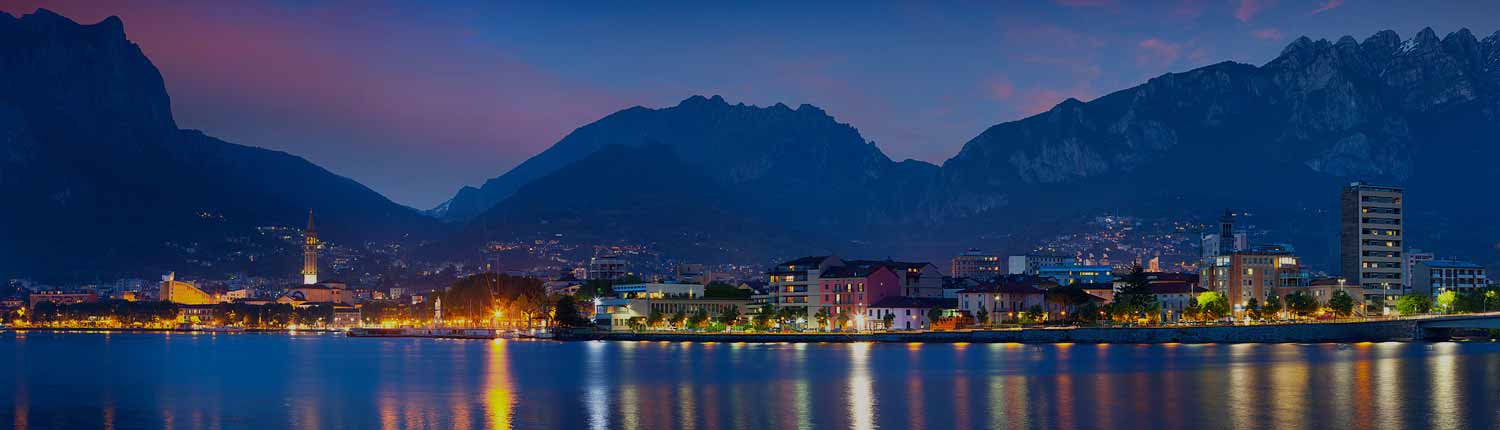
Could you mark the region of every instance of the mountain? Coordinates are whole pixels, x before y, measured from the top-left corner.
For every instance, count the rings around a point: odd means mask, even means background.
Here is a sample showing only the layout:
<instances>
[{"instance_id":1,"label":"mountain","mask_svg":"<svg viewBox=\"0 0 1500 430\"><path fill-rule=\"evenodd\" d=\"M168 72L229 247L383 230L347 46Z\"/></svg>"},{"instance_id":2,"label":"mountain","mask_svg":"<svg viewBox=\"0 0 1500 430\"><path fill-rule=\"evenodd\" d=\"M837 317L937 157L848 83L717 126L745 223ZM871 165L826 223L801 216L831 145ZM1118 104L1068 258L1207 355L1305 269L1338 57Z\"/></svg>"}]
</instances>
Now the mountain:
<instances>
[{"instance_id":1,"label":"mountain","mask_svg":"<svg viewBox=\"0 0 1500 430\"><path fill-rule=\"evenodd\" d=\"M896 207L882 207L872 211L808 211L809 204L866 206L869 201L885 202L890 193L905 192L914 178L936 181L938 167L917 161L893 162L849 125L840 123L821 109L805 104L793 109L781 103L767 108L727 103L723 98L694 96L673 107L658 109L635 107L618 112L575 130L550 148L478 188L466 187L433 212L446 219L461 223L500 202L528 182L612 144L635 146L658 144L669 146L684 162L699 167L725 187L744 193L749 208L772 215L772 219L802 227L823 227L851 223L892 223L904 217Z\"/></svg>"},{"instance_id":2,"label":"mountain","mask_svg":"<svg viewBox=\"0 0 1500 430\"><path fill-rule=\"evenodd\" d=\"M258 226L303 226L309 209L316 211L323 237L339 242L356 243L366 240L393 240L439 229L435 222L414 210L394 203L358 183L286 153L233 144L176 125L164 83L157 69L126 36L122 22L113 16L93 25L81 25L45 9L19 18L0 12L0 169L0 198L8 207L0 215L0 275L51 276L90 276L115 272L141 273L187 269L181 265L225 244L226 239L248 235Z\"/></svg>"},{"instance_id":3,"label":"mountain","mask_svg":"<svg viewBox=\"0 0 1500 430\"><path fill-rule=\"evenodd\" d=\"M671 147L661 144L636 146L609 145L522 186L498 205L477 217L460 236L473 242L482 239L549 237L584 243L653 243L656 249L669 255L693 255L702 258L730 261L731 257L753 257L765 249L781 246L794 246L795 232L763 223L748 214L754 212L700 168L682 161Z\"/></svg>"},{"instance_id":4,"label":"mountain","mask_svg":"<svg viewBox=\"0 0 1500 430\"><path fill-rule=\"evenodd\" d=\"M1210 213L1214 207L1233 207L1257 212L1287 240L1304 245L1314 259L1327 265L1333 258L1339 187L1355 179L1407 187L1408 245L1500 265L1500 228L1486 220L1499 203L1480 188L1500 178L1500 146L1494 139L1500 129L1500 32L1479 41L1466 29L1439 38L1428 28L1404 42L1394 32L1382 31L1361 42L1346 36L1334 42L1299 38L1264 66L1223 63L1161 77L1089 102L1065 101L1047 112L1023 120L995 125L970 141L942 169L945 182L965 195L1003 196L1011 201L1041 202L1048 210L1064 213L1113 209L1140 215L1168 215L1175 212Z\"/></svg>"},{"instance_id":5,"label":"mountain","mask_svg":"<svg viewBox=\"0 0 1500 430\"><path fill-rule=\"evenodd\" d=\"M965 144L960 152L939 167L915 161L893 162L854 130L813 106L762 108L696 96L666 109L630 108L578 129L551 148L479 188L466 188L444 206L446 219L461 222L479 210L499 204L525 184L608 145L664 144L674 149L686 165L700 167L750 208L748 214L761 223L827 233L829 237L878 241L897 252L938 259L966 246L1026 246L1036 239L1067 232L1082 218L1103 213L1207 221L1226 207L1253 214L1270 239L1294 243L1314 265L1331 268L1335 255L1339 187L1356 180L1408 187L1408 245L1500 266L1500 225L1488 220L1499 202L1481 188L1500 179L1500 147L1493 138L1500 130L1500 33L1478 41L1467 29L1440 38L1429 28L1408 40L1386 30L1359 42L1350 36L1333 41L1299 38L1264 66L1228 62L1161 76L1088 102L1070 99L1041 114L992 126ZM634 187L628 179L610 183L616 190Z\"/></svg>"}]
</instances>

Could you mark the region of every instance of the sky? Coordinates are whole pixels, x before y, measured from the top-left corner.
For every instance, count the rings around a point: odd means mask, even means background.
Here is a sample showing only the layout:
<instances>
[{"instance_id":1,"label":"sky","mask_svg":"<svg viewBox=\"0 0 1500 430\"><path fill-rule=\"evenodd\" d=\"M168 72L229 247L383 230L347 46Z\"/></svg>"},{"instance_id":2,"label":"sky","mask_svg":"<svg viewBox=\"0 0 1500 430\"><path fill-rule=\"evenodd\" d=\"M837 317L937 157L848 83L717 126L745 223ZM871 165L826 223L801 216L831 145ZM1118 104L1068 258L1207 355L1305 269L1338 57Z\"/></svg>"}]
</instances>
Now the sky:
<instances>
[{"instance_id":1,"label":"sky","mask_svg":"<svg viewBox=\"0 0 1500 430\"><path fill-rule=\"evenodd\" d=\"M989 126L1039 113L1069 97L1086 101L1162 74L1227 61L1264 65L1299 35L1333 40L1348 34L1359 40L1387 28L1406 38L1429 26L1442 35L1467 27L1482 39L1500 29L1500 1L1230 0L1208 1L1059 0L1020 2L664 2L541 2L225 1L60 1L0 0L0 10L18 16L43 6L85 24L119 15L128 34L162 71L178 124L231 142L286 151L358 181L399 203L425 210L443 202L464 185L478 185L552 145L574 129L629 106L667 107L695 94L724 96L730 103L815 105L856 128L894 160L912 158L939 164Z\"/></svg>"}]
</instances>

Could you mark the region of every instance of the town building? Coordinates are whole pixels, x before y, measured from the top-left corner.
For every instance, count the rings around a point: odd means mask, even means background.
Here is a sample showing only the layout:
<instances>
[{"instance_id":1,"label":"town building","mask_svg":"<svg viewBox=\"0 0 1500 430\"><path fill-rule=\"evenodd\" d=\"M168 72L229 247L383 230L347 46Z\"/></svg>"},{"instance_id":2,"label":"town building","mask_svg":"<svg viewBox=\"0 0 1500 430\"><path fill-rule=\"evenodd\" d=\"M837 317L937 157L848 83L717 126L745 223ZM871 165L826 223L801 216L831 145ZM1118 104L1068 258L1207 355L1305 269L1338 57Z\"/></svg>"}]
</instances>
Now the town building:
<instances>
[{"instance_id":1,"label":"town building","mask_svg":"<svg viewBox=\"0 0 1500 430\"><path fill-rule=\"evenodd\" d=\"M1062 265L1047 265L1041 266L1036 270L1036 275L1056 280L1061 285L1065 285L1112 282L1115 278L1112 267L1104 265L1090 265L1064 264Z\"/></svg>"},{"instance_id":2,"label":"town building","mask_svg":"<svg viewBox=\"0 0 1500 430\"><path fill-rule=\"evenodd\" d=\"M797 259L778 264L769 271L770 298L769 303L779 308L794 308L800 311L799 314L810 320L821 301L820 289L822 272L828 269L842 264L842 260L835 256L811 256Z\"/></svg>"},{"instance_id":3,"label":"town building","mask_svg":"<svg viewBox=\"0 0 1500 430\"><path fill-rule=\"evenodd\" d=\"M977 249L970 249L952 258L950 276L957 278L991 280L1005 273L1002 270L1002 263L999 256L981 251Z\"/></svg>"},{"instance_id":4,"label":"town building","mask_svg":"<svg viewBox=\"0 0 1500 430\"><path fill-rule=\"evenodd\" d=\"M339 281L326 281L313 285L296 286L288 289L284 295L277 299L277 303L286 303L296 305L301 305L307 303L320 303L351 304L355 303L352 292L347 288L347 284Z\"/></svg>"},{"instance_id":5,"label":"town building","mask_svg":"<svg viewBox=\"0 0 1500 430\"><path fill-rule=\"evenodd\" d=\"M626 266L626 261L619 255L605 255L607 256L594 257L590 259L589 265L586 274L586 280L615 280L623 278L627 275Z\"/></svg>"},{"instance_id":6,"label":"town building","mask_svg":"<svg viewBox=\"0 0 1500 430\"><path fill-rule=\"evenodd\" d=\"M1248 248L1248 239L1246 233L1236 230L1234 213L1226 209L1219 222L1217 231L1202 236L1202 259L1203 267L1212 266L1215 258L1222 255L1228 255L1235 252L1244 250Z\"/></svg>"},{"instance_id":7,"label":"town building","mask_svg":"<svg viewBox=\"0 0 1500 430\"><path fill-rule=\"evenodd\" d=\"M1410 291L1414 286L1412 281L1413 277L1412 269L1418 264L1436 259L1436 255L1431 252L1425 252L1419 249L1407 249L1404 256L1403 277L1403 286L1406 291Z\"/></svg>"},{"instance_id":8,"label":"town building","mask_svg":"<svg viewBox=\"0 0 1500 430\"><path fill-rule=\"evenodd\" d=\"M1061 255L1034 254L1008 256L1007 265L1007 274L1012 275L1037 275L1041 266L1059 266L1079 263L1076 257Z\"/></svg>"},{"instance_id":9,"label":"town building","mask_svg":"<svg viewBox=\"0 0 1500 430\"><path fill-rule=\"evenodd\" d=\"M852 265L882 265L890 267L892 271L897 273L901 282L902 295L910 297L920 297L939 298L943 296L943 280L944 276L935 265L925 262L904 262L888 260L881 261L875 260L851 260L845 264Z\"/></svg>"},{"instance_id":10,"label":"town building","mask_svg":"<svg viewBox=\"0 0 1500 430\"><path fill-rule=\"evenodd\" d=\"M1369 185L1361 182L1355 182L1344 188L1341 197L1340 248L1340 269L1343 277L1351 283L1361 286L1366 302L1383 295L1388 309L1392 307L1406 284L1402 278L1404 272L1403 245L1404 232L1402 206L1403 192L1402 188Z\"/></svg>"},{"instance_id":11,"label":"town building","mask_svg":"<svg viewBox=\"0 0 1500 430\"><path fill-rule=\"evenodd\" d=\"M1302 292L1307 294L1320 304L1326 304L1337 291L1344 291L1351 296L1356 305L1356 309L1363 309L1364 300L1363 289L1358 285L1350 283L1341 278L1320 278L1310 280L1301 285L1282 287L1275 292L1283 298L1294 293Z\"/></svg>"},{"instance_id":12,"label":"town building","mask_svg":"<svg viewBox=\"0 0 1500 430\"><path fill-rule=\"evenodd\" d=\"M1040 307L1045 305L1046 298L1045 291L1057 287L1058 283L1054 279L1028 275L1010 275L989 283L982 283L978 286L966 289L959 293L958 309L960 313L977 320L981 311L986 312L988 320L992 323L1018 320L1026 312L1034 306Z\"/></svg>"},{"instance_id":13,"label":"town building","mask_svg":"<svg viewBox=\"0 0 1500 430\"><path fill-rule=\"evenodd\" d=\"M851 319L858 315L863 314L868 306L887 297L901 296L903 292L901 278L905 276L905 272L898 274L888 265L864 262L831 267L822 273L819 280L819 290L821 307L828 310L831 318L835 318L839 315L849 315Z\"/></svg>"},{"instance_id":14,"label":"town building","mask_svg":"<svg viewBox=\"0 0 1500 430\"><path fill-rule=\"evenodd\" d=\"M175 279L175 272L163 276L160 285L159 300L186 305L205 305L217 303L221 301L215 296L197 288L192 284Z\"/></svg>"},{"instance_id":15,"label":"town building","mask_svg":"<svg viewBox=\"0 0 1500 430\"><path fill-rule=\"evenodd\" d=\"M1292 287L1302 285L1302 274L1298 258L1287 246L1263 246L1216 257L1211 266L1203 270L1204 283L1208 289L1224 294L1232 308L1237 312L1244 309L1250 299L1254 298L1262 304L1270 294L1277 294L1277 288Z\"/></svg>"},{"instance_id":16,"label":"town building","mask_svg":"<svg viewBox=\"0 0 1500 430\"><path fill-rule=\"evenodd\" d=\"M938 298L943 296L943 275L932 263L918 263L887 260L843 260L836 256L816 256L800 258L775 265L768 273L770 293L768 303L781 307L797 308L810 321L823 303L822 279L829 276L826 272L840 268L836 276L845 276L849 273L873 272L875 267L886 267L897 276L900 288L898 295L913 297L929 297ZM865 303L872 303L867 296Z\"/></svg>"},{"instance_id":17,"label":"town building","mask_svg":"<svg viewBox=\"0 0 1500 430\"><path fill-rule=\"evenodd\" d=\"M1161 322L1175 322L1181 319L1184 311L1192 304L1195 297L1199 294L1208 290L1188 282L1176 281L1168 281L1164 282L1155 282L1150 285L1151 293L1161 305ZM1273 289L1272 294L1276 294Z\"/></svg>"},{"instance_id":18,"label":"town building","mask_svg":"<svg viewBox=\"0 0 1500 430\"><path fill-rule=\"evenodd\" d=\"M1412 293L1434 296L1449 291L1454 291L1460 294L1487 287L1490 283L1486 270L1483 266L1467 261L1440 259L1421 262L1411 269L1412 275Z\"/></svg>"},{"instance_id":19,"label":"town building","mask_svg":"<svg viewBox=\"0 0 1500 430\"><path fill-rule=\"evenodd\" d=\"M616 296L597 299L595 303L594 322L599 328L616 331L625 331L630 329L630 321L635 319L644 324L651 313L656 312L664 316L669 316L679 313L690 316L701 311L716 319L731 309L742 315L748 315L749 299L703 298L704 286L699 284L643 283L619 285L614 288Z\"/></svg>"},{"instance_id":20,"label":"town building","mask_svg":"<svg viewBox=\"0 0 1500 430\"><path fill-rule=\"evenodd\" d=\"M860 318L853 320L855 326L865 330L890 329L901 330L933 329L935 319L939 321L946 317L948 312L956 307L956 300L937 297L913 297L891 296L880 300L869 307ZM893 315L890 327L885 326L885 315ZM932 309L940 309L941 313L933 316Z\"/></svg>"},{"instance_id":21,"label":"town building","mask_svg":"<svg viewBox=\"0 0 1500 430\"><path fill-rule=\"evenodd\" d=\"M29 307L34 308L40 303L45 302L50 302L56 305L65 305L83 303L90 303L98 301L98 297L95 293L81 292L69 292L53 291L47 292L30 293L29 297Z\"/></svg>"},{"instance_id":22,"label":"town building","mask_svg":"<svg viewBox=\"0 0 1500 430\"><path fill-rule=\"evenodd\" d=\"M356 306L340 304L333 307L333 319L331 325L334 328L349 328L358 327L362 325L360 308Z\"/></svg>"}]
</instances>

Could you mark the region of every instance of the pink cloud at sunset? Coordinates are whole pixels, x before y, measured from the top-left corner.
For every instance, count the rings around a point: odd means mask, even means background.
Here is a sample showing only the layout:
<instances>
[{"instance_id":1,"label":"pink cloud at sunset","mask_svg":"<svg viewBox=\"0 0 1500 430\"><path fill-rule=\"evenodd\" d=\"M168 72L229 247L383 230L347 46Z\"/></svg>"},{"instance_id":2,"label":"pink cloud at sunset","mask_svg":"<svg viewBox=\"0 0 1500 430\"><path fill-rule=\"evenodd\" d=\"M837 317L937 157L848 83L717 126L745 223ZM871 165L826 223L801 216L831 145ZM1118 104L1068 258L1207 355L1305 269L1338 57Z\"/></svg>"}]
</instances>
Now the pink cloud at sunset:
<instances>
[{"instance_id":1,"label":"pink cloud at sunset","mask_svg":"<svg viewBox=\"0 0 1500 430\"><path fill-rule=\"evenodd\" d=\"M1234 15L1240 22L1248 22L1264 10L1274 5L1276 0L1240 0L1235 10Z\"/></svg>"},{"instance_id":2,"label":"pink cloud at sunset","mask_svg":"<svg viewBox=\"0 0 1500 430\"><path fill-rule=\"evenodd\" d=\"M1282 40L1284 37L1280 30L1275 28L1263 28L1261 29L1253 30L1251 33L1254 38L1265 40L1271 40L1275 41Z\"/></svg>"},{"instance_id":3,"label":"pink cloud at sunset","mask_svg":"<svg viewBox=\"0 0 1500 430\"><path fill-rule=\"evenodd\" d=\"M1310 14L1318 14L1332 10L1340 7L1344 4L1344 0L1329 0L1317 8L1311 11Z\"/></svg>"}]
</instances>

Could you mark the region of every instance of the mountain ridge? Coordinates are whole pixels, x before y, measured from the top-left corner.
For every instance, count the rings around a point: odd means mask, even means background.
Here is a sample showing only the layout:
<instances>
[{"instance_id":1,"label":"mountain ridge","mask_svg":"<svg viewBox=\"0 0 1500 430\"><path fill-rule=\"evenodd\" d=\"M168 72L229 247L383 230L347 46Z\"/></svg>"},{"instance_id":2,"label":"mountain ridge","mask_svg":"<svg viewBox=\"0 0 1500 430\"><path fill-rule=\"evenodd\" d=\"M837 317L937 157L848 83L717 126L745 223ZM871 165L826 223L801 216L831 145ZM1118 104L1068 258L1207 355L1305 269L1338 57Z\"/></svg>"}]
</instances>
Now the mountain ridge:
<instances>
[{"instance_id":1,"label":"mountain ridge","mask_svg":"<svg viewBox=\"0 0 1500 430\"><path fill-rule=\"evenodd\" d=\"M326 236L336 242L358 243L368 240L395 240L439 232L440 225L412 209L396 204L364 186L289 153L228 143L195 130L178 129L161 74L135 43L128 39L121 21L113 16L91 25L80 24L46 9L18 17L0 13L0 86L0 195L14 210L0 211L0 233L9 240L0 245L0 273L65 277L116 273L187 272L208 267L254 269L254 258L213 262L206 254L234 255L240 248L234 238L254 235L255 226L301 227L310 208L316 211Z\"/></svg>"},{"instance_id":2,"label":"mountain ridge","mask_svg":"<svg viewBox=\"0 0 1500 430\"><path fill-rule=\"evenodd\" d=\"M903 190L903 199L884 199L855 208L864 212L838 220L861 228L827 222L799 225L808 228L828 227L847 236L860 237L885 227L918 226L969 233L1000 228L1024 228L1040 217L1072 217L1122 208L1143 213L1172 213L1187 209L1210 216L1226 205L1268 211L1297 224L1328 210L1340 185L1355 179L1412 186L1418 192L1443 189L1438 184L1482 180L1491 174L1478 164L1456 173L1431 160L1431 151L1485 152L1494 149L1482 140L1500 105L1500 32L1479 41L1465 28L1440 38L1428 27L1405 41L1392 31L1380 31L1359 42L1349 35L1333 41L1300 37L1287 44L1280 55L1262 65L1222 62L1182 72L1169 73L1086 102L1069 98L1043 113L990 126L939 167L924 163L904 174L883 153L872 160L859 152L847 153L852 159L867 159L882 178L851 185ZM1332 231L1289 226L1288 240L1323 242ZM1491 262L1500 260L1480 243L1473 241L1456 247ZM729 105L719 97L693 96L678 105ZM1326 245L1315 244L1315 260L1330 261ZM1279 208L1259 200L1276 194L1286 199ZM1182 201L1217 201L1202 208L1184 208ZM636 115L659 111L635 107L616 113ZM871 189L850 189L844 192L875 196ZM677 118L688 127L705 119ZM765 110L790 111L779 102ZM1417 145L1439 134L1450 138ZM1454 235L1434 231L1432 235L1450 240ZM1419 201L1414 209L1434 212ZM849 207L834 201L829 207Z\"/></svg>"}]
</instances>

